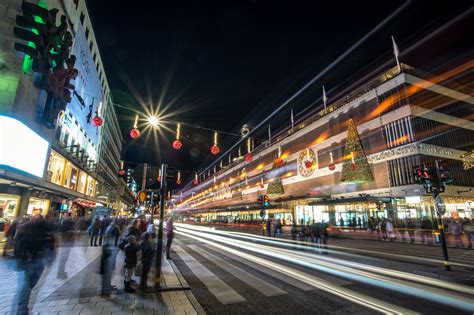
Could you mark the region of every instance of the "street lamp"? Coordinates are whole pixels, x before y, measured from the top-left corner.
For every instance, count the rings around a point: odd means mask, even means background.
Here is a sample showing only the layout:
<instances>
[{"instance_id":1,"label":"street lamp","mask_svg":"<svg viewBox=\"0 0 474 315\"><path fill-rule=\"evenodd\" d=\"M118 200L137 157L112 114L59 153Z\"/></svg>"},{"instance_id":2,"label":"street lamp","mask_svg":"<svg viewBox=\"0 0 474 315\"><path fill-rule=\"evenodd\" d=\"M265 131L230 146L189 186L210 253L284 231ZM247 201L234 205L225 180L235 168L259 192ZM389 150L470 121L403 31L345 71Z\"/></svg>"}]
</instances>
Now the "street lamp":
<instances>
[{"instance_id":1,"label":"street lamp","mask_svg":"<svg viewBox=\"0 0 474 315\"><path fill-rule=\"evenodd\" d=\"M148 116L148 122L151 126L156 127L158 126L159 122L159 121L158 117L154 116L150 116L149 118Z\"/></svg>"}]
</instances>

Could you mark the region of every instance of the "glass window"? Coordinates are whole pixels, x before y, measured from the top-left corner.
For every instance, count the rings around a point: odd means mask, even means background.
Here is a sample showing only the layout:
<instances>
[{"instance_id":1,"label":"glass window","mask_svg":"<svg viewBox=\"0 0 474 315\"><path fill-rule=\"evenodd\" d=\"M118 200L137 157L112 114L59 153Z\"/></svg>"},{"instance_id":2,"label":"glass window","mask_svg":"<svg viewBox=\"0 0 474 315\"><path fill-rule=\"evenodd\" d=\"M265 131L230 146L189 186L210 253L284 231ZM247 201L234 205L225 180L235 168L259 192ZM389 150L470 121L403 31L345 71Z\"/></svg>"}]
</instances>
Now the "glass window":
<instances>
[{"instance_id":1,"label":"glass window","mask_svg":"<svg viewBox=\"0 0 474 315\"><path fill-rule=\"evenodd\" d=\"M66 159L64 158L56 152L52 150L50 156L48 167L48 179L49 181L58 185L62 185L63 178L66 161Z\"/></svg>"},{"instance_id":2,"label":"glass window","mask_svg":"<svg viewBox=\"0 0 474 315\"><path fill-rule=\"evenodd\" d=\"M80 171L78 179L77 191L81 193L85 193L86 191L87 182L88 176L86 172Z\"/></svg>"},{"instance_id":3,"label":"glass window","mask_svg":"<svg viewBox=\"0 0 474 315\"><path fill-rule=\"evenodd\" d=\"M5 194L0 194L0 219L10 219L10 220L16 217L18 213L18 210L20 202L20 197L15 195Z\"/></svg>"},{"instance_id":4,"label":"glass window","mask_svg":"<svg viewBox=\"0 0 474 315\"><path fill-rule=\"evenodd\" d=\"M68 162L67 162L63 186L72 190L75 190L77 184L78 178L78 172L79 172L78 168L73 165L72 163Z\"/></svg>"},{"instance_id":5,"label":"glass window","mask_svg":"<svg viewBox=\"0 0 474 315\"><path fill-rule=\"evenodd\" d=\"M90 196L95 197L96 188L97 184L97 182L93 177L89 176L88 177L88 181L86 194Z\"/></svg>"},{"instance_id":6,"label":"glass window","mask_svg":"<svg viewBox=\"0 0 474 315\"><path fill-rule=\"evenodd\" d=\"M34 216L38 216L41 215L43 216L47 214L49 209L50 200L31 197L29 201L28 207L27 214Z\"/></svg>"}]
</instances>

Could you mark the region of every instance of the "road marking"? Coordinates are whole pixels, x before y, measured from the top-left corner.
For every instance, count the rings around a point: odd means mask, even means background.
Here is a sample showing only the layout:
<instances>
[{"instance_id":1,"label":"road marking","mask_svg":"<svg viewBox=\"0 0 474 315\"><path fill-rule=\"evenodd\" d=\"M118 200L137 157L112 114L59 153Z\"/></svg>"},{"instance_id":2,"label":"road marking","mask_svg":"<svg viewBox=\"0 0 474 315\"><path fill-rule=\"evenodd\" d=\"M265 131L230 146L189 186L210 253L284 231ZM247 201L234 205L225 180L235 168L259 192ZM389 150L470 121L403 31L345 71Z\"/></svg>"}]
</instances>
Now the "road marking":
<instances>
[{"instance_id":1,"label":"road marking","mask_svg":"<svg viewBox=\"0 0 474 315\"><path fill-rule=\"evenodd\" d=\"M293 268L270 261L223 245L207 238L212 237L203 233L188 230L186 234L179 230L175 233L195 239L212 246L216 247L223 251L227 251L241 257L251 260L260 265L277 270L282 273L306 283L314 287L355 303L382 313L399 314L415 314L415 312L411 310L383 301L373 298L364 294L359 293L343 287L339 287L313 276ZM216 239L221 239L221 237L213 235Z\"/></svg>"},{"instance_id":2,"label":"road marking","mask_svg":"<svg viewBox=\"0 0 474 315\"><path fill-rule=\"evenodd\" d=\"M186 252L178 245L174 246L174 250L183 261L188 267L196 276L209 290L222 304L231 304L235 303L246 302L246 299L229 286L190 255Z\"/></svg>"},{"instance_id":3,"label":"road marking","mask_svg":"<svg viewBox=\"0 0 474 315\"><path fill-rule=\"evenodd\" d=\"M238 261L250 267L279 280L291 285L292 286L300 289L306 291L315 290L314 286L309 285L303 282L297 280L292 277L288 277L272 269L266 268L249 260L243 258L224 251L220 251L220 254L224 255L230 258ZM211 247L209 245L205 244L203 245L207 247Z\"/></svg>"},{"instance_id":4,"label":"road marking","mask_svg":"<svg viewBox=\"0 0 474 315\"><path fill-rule=\"evenodd\" d=\"M268 297L280 295L287 294L287 292L265 281L242 269L221 258L198 246L194 245L187 246L199 254L217 265L221 268L234 275L239 279Z\"/></svg>"}]
</instances>

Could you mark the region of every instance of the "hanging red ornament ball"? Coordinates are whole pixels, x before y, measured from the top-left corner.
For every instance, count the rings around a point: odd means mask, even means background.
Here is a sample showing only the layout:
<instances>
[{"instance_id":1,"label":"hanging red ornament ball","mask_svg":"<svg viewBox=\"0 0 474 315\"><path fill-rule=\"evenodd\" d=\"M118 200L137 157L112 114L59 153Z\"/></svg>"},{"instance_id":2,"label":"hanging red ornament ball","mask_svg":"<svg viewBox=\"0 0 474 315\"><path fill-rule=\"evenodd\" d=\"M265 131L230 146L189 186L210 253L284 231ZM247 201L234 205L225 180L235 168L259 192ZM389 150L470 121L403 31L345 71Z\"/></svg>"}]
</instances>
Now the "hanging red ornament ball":
<instances>
[{"instance_id":1,"label":"hanging red ornament ball","mask_svg":"<svg viewBox=\"0 0 474 315\"><path fill-rule=\"evenodd\" d=\"M119 175L122 176L125 174L125 170L124 169L120 169L119 171Z\"/></svg>"},{"instance_id":2,"label":"hanging red ornament ball","mask_svg":"<svg viewBox=\"0 0 474 315\"><path fill-rule=\"evenodd\" d=\"M264 185L262 184L260 184L260 188L263 189L264 187Z\"/></svg>"},{"instance_id":3,"label":"hanging red ornament ball","mask_svg":"<svg viewBox=\"0 0 474 315\"><path fill-rule=\"evenodd\" d=\"M176 182L177 185L180 185L181 184L181 180L179 179L177 179Z\"/></svg>"},{"instance_id":4,"label":"hanging red ornament ball","mask_svg":"<svg viewBox=\"0 0 474 315\"><path fill-rule=\"evenodd\" d=\"M215 145L214 144L211 148L211 153L215 155L217 155L220 151L220 150L219 146Z\"/></svg>"},{"instance_id":5,"label":"hanging red ornament ball","mask_svg":"<svg viewBox=\"0 0 474 315\"><path fill-rule=\"evenodd\" d=\"M245 161L249 163L253 160L253 157L251 153L247 153L245 156Z\"/></svg>"},{"instance_id":6,"label":"hanging red ornament ball","mask_svg":"<svg viewBox=\"0 0 474 315\"><path fill-rule=\"evenodd\" d=\"M275 164L277 165L281 165L283 163L283 159L279 157L280 158L276 158L274 161Z\"/></svg>"},{"instance_id":7,"label":"hanging red ornament ball","mask_svg":"<svg viewBox=\"0 0 474 315\"><path fill-rule=\"evenodd\" d=\"M336 167L334 163L330 163L328 167L330 171L331 169L331 171L335 170Z\"/></svg>"},{"instance_id":8,"label":"hanging red ornament ball","mask_svg":"<svg viewBox=\"0 0 474 315\"><path fill-rule=\"evenodd\" d=\"M130 134L131 138L135 139L139 137L140 136L140 132L137 128L133 128L130 132Z\"/></svg>"},{"instance_id":9,"label":"hanging red ornament ball","mask_svg":"<svg viewBox=\"0 0 474 315\"><path fill-rule=\"evenodd\" d=\"M179 150L182 146L182 142L178 139L177 139L173 141L172 145L175 150Z\"/></svg>"},{"instance_id":10,"label":"hanging red ornament ball","mask_svg":"<svg viewBox=\"0 0 474 315\"><path fill-rule=\"evenodd\" d=\"M193 182L194 185L198 185L199 183L199 182L196 178Z\"/></svg>"},{"instance_id":11,"label":"hanging red ornament ball","mask_svg":"<svg viewBox=\"0 0 474 315\"><path fill-rule=\"evenodd\" d=\"M355 163L352 163L350 166L352 170L355 170L357 167Z\"/></svg>"},{"instance_id":12,"label":"hanging red ornament ball","mask_svg":"<svg viewBox=\"0 0 474 315\"><path fill-rule=\"evenodd\" d=\"M311 161L306 161L305 163L305 167L308 169L312 168L313 164Z\"/></svg>"},{"instance_id":13,"label":"hanging red ornament ball","mask_svg":"<svg viewBox=\"0 0 474 315\"><path fill-rule=\"evenodd\" d=\"M103 119L99 116L95 116L93 119L93 125L97 127L100 127L103 123Z\"/></svg>"}]
</instances>

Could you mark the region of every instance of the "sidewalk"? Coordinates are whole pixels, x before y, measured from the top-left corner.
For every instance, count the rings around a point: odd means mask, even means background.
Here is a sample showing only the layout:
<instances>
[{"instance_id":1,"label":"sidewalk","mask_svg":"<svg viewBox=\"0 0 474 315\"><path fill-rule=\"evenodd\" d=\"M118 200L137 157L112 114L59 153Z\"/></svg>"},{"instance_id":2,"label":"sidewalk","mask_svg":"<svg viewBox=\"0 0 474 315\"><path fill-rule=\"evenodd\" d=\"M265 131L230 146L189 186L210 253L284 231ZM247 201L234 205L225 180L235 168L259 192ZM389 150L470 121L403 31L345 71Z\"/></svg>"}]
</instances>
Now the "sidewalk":
<instances>
[{"instance_id":1,"label":"sidewalk","mask_svg":"<svg viewBox=\"0 0 474 315\"><path fill-rule=\"evenodd\" d=\"M108 297L101 296L102 276L98 274L101 255L101 247L58 247L55 260L50 265L45 267L39 280L31 292L28 305L29 313L34 314L132 314L206 314L192 294L186 282L172 261L163 260L161 286L164 290L158 293L124 293L123 289L123 252L119 251L116 260L116 268L112 276L112 284L117 286L118 290ZM0 262L0 275L3 284L0 289L0 314L14 314L23 303L17 300L25 282L25 276L31 276L31 271L20 271L12 268L14 258L2 258ZM152 288L154 279L154 269L149 274L148 284ZM135 282L139 284L139 278L134 277Z\"/></svg>"}]
</instances>

